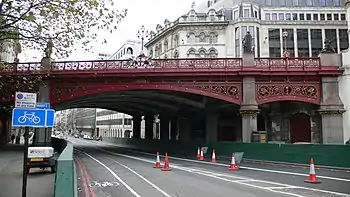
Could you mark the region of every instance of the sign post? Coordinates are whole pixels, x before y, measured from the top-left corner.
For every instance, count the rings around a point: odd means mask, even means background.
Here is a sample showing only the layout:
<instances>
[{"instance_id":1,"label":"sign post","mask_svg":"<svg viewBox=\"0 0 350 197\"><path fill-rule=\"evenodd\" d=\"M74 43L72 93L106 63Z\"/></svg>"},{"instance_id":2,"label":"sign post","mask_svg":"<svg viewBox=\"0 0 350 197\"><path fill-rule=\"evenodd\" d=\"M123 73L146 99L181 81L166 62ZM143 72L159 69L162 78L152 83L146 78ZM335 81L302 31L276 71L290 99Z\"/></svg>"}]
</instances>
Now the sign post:
<instances>
[{"instance_id":1,"label":"sign post","mask_svg":"<svg viewBox=\"0 0 350 197\"><path fill-rule=\"evenodd\" d=\"M28 155L29 137L29 127L36 128L43 128L47 129L49 127L54 127L54 119L55 111L50 108L50 103L37 103L37 94L35 93L16 92L15 103L15 107L12 112L12 126L17 127L24 127L25 132L24 135L25 142L24 146L23 169L22 192L22 197L27 197L27 177L29 172L27 164Z\"/></svg>"},{"instance_id":2,"label":"sign post","mask_svg":"<svg viewBox=\"0 0 350 197\"><path fill-rule=\"evenodd\" d=\"M24 135L24 145L25 151L24 149L23 166L23 172L22 189L22 197L26 197L27 185L27 178L28 174L27 161L28 154L29 138L29 127L25 127L24 130L25 130Z\"/></svg>"}]
</instances>

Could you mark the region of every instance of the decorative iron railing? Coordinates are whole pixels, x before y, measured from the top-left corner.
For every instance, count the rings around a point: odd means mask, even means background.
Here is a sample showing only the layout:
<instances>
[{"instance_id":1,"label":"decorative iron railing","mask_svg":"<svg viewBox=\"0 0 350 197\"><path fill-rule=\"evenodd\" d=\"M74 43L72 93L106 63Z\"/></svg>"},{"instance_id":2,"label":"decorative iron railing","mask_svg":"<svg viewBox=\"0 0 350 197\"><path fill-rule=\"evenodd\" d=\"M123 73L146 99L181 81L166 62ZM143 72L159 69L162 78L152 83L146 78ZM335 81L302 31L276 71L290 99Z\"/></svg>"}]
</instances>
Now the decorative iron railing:
<instances>
[{"instance_id":1,"label":"decorative iron railing","mask_svg":"<svg viewBox=\"0 0 350 197\"><path fill-rule=\"evenodd\" d=\"M142 61L132 60L102 60L80 61L67 61L53 62L46 68L39 62L11 63L4 63L0 64L0 74L24 73L29 74L37 74L50 72L51 73L67 73L67 74L79 71L86 73L90 71L95 73L100 71L107 72L121 72L125 71L145 69L149 72L156 71L156 72L167 71L176 72L176 70L183 72L187 70L193 72L207 69L208 70L216 70L229 71L251 69L258 70L266 70L270 71L284 69L311 70L320 69L321 67L320 58L255 58L255 65L244 65L244 60L241 58L187 58L185 59L143 59Z\"/></svg>"}]
</instances>

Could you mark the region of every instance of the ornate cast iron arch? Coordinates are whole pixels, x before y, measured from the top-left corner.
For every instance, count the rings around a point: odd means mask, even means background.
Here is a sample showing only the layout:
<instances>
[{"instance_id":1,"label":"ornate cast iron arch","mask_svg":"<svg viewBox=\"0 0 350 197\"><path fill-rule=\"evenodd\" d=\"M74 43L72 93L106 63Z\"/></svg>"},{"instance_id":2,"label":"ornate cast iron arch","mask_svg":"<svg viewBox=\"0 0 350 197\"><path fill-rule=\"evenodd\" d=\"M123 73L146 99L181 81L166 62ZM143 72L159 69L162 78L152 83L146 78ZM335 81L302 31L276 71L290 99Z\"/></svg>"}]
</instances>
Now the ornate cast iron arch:
<instances>
[{"instance_id":1,"label":"ornate cast iron arch","mask_svg":"<svg viewBox=\"0 0 350 197\"><path fill-rule=\"evenodd\" d=\"M306 84L302 83L296 84L260 84L256 85L256 99L258 104L262 104L281 101L297 101L315 104L319 105L321 100L320 97L320 85L317 83Z\"/></svg>"},{"instance_id":2,"label":"ornate cast iron arch","mask_svg":"<svg viewBox=\"0 0 350 197\"><path fill-rule=\"evenodd\" d=\"M164 90L178 92L185 92L209 97L214 98L232 103L238 104L239 105L241 101L241 84L234 84L212 85L207 85L191 84L187 85L171 84L122 84L112 85L108 84L95 87L88 87L86 88L81 86L71 87L70 86L64 87L53 87L51 90L50 99L52 104L54 104L82 97L88 95L111 91L134 90Z\"/></svg>"}]
</instances>

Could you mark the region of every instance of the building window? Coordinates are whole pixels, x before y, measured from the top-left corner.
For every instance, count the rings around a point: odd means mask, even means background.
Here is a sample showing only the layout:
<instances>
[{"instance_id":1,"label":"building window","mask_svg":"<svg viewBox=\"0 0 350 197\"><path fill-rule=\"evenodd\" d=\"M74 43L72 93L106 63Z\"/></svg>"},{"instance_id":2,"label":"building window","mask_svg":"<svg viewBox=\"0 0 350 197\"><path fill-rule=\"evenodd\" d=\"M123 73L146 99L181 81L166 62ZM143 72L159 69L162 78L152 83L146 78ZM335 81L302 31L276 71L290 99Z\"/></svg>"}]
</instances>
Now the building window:
<instances>
[{"instance_id":1,"label":"building window","mask_svg":"<svg viewBox=\"0 0 350 197\"><path fill-rule=\"evenodd\" d=\"M177 50L175 50L174 57L175 58L179 58L179 54Z\"/></svg>"},{"instance_id":2,"label":"building window","mask_svg":"<svg viewBox=\"0 0 350 197\"><path fill-rule=\"evenodd\" d=\"M325 19L325 14L320 14L320 20L324 21Z\"/></svg>"},{"instance_id":3,"label":"building window","mask_svg":"<svg viewBox=\"0 0 350 197\"><path fill-rule=\"evenodd\" d=\"M272 6L272 0L267 0L265 1L266 5L267 6Z\"/></svg>"},{"instance_id":4,"label":"building window","mask_svg":"<svg viewBox=\"0 0 350 197\"><path fill-rule=\"evenodd\" d=\"M320 0L321 6L327 6L327 0Z\"/></svg>"},{"instance_id":5,"label":"building window","mask_svg":"<svg viewBox=\"0 0 350 197\"><path fill-rule=\"evenodd\" d=\"M311 20L311 14L306 14L306 20Z\"/></svg>"},{"instance_id":6,"label":"building window","mask_svg":"<svg viewBox=\"0 0 350 197\"><path fill-rule=\"evenodd\" d=\"M327 21L331 21L332 19L332 14L327 14Z\"/></svg>"},{"instance_id":7,"label":"building window","mask_svg":"<svg viewBox=\"0 0 350 197\"><path fill-rule=\"evenodd\" d=\"M339 29L339 36L338 34L339 39L340 51L345 50L349 48L349 39L347 31L347 29Z\"/></svg>"},{"instance_id":8,"label":"building window","mask_svg":"<svg viewBox=\"0 0 350 197\"><path fill-rule=\"evenodd\" d=\"M334 0L334 6L339 6L337 7L341 6L341 4L340 0Z\"/></svg>"},{"instance_id":9,"label":"building window","mask_svg":"<svg viewBox=\"0 0 350 197\"><path fill-rule=\"evenodd\" d=\"M250 14L250 10L248 9L244 9L243 12L243 17L246 18L250 18L251 17Z\"/></svg>"},{"instance_id":10,"label":"building window","mask_svg":"<svg viewBox=\"0 0 350 197\"><path fill-rule=\"evenodd\" d=\"M312 0L306 0L306 5L308 6L312 6Z\"/></svg>"},{"instance_id":11,"label":"building window","mask_svg":"<svg viewBox=\"0 0 350 197\"><path fill-rule=\"evenodd\" d=\"M280 29L270 29L268 30L269 48L269 56L272 57L280 57L281 55L281 47L280 38L281 32L280 34Z\"/></svg>"},{"instance_id":12,"label":"building window","mask_svg":"<svg viewBox=\"0 0 350 197\"><path fill-rule=\"evenodd\" d=\"M199 57L201 58L205 58L206 54L207 53L203 50L200 50L199 53Z\"/></svg>"},{"instance_id":13,"label":"building window","mask_svg":"<svg viewBox=\"0 0 350 197\"><path fill-rule=\"evenodd\" d=\"M218 42L217 35L216 33L212 32L210 33L209 34L209 42L210 44L215 43L217 43Z\"/></svg>"},{"instance_id":14,"label":"building window","mask_svg":"<svg viewBox=\"0 0 350 197\"><path fill-rule=\"evenodd\" d=\"M247 33L247 26L243 26L241 27L242 29L242 39Z\"/></svg>"},{"instance_id":15,"label":"building window","mask_svg":"<svg viewBox=\"0 0 350 197\"><path fill-rule=\"evenodd\" d=\"M318 15L319 14L313 14L313 20L319 20Z\"/></svg>"},{"instance_id":16,"label":"building window","mask_svg":"<svg viewBox=\"0 0 350 197\"><path fill-rule=\"evenodd\" d=\"M295 57L294 46L294 30L292 29L283 29L281 33L281 37L283 33L283 32L287 32L288 34L287 38L285 40L283 37L283 50L284 48L283 52L285 52L285 49L288 53L289 51L290 57Z\"/></svg>"},{"instance_id":17,"label":"building window","mask_svg":"<svg viewBox=\"0 0 350 197\"><path fill-rule=\"evenodd\" d=\"M199 35L199 42L203 43L206 42L206 36L204 32L201 32Z\"/></svg>"},{"instance_id":18,"label":"building window","mask_svg":"<svg viewBox=\"0 0 350 197\"><path fill-rule=\"evenodd\" d=\"M265 13L265 20L271 20L271 18L269 17L271 17L270 13Z\"/></svg>"},{"instance_id":19,"label":"building window","mask_svg":"<svg viewBox=\"0 0 350 197\"><path fill-rule=\"evenodd\" d=\"M240 57L240 31L239 27L236 27L235 30L235 55L237 58Z\"/></svg>"},{"instance_id":20,"label":"building window","mask_svg":"<svg viewBox=\"0 0 350 197\"><path fill-rule=\"evenodd\" d=\"M279 13L278 17L280 21L281 20L284 20L284 13Z\"/></svg>"},{"instance_id":21,"label":"building window","mask_svg":"<svg viewBox=\"0 0 350 197\"><path fill-rule=\"evenodd\" d=\"M291 14L290 13L286 13L285 16L286 20L291 20Z\"/></svg>"},{"instance_id":22,"label":"building window","mask_svg":"<svg viewBox=\"0 0 350 197\"><path fill-rule=\"evenodd\" d=\"M325 29L325 38L331 40L331 41L337 37L336 30L337 29ZM335 51L338 52L337 43L338 42L333 42L332 45L333 48L334 46Z\"/></svg>"},{"instance_id":23,"label":"building window","mask_svg":"<svg viewBox=\"0 0 350 197\"><path fill-rule=\"evenodd\" d=\"M217 51L216 50L212 48L212 49L209 50L209 58L217 58L218 56Z\"/></svg>"},{"instance_id":24,"label":"building window","mask_svg":"<svg viewBox=\"0 0 350 197\"><path fill-rule=\"evenodd\" d=\"M305 16L304 13L300 13L299 16L299 20L305 20Z\"/></svg>"},{"instance_id":25,"label":"building window","mask_svg":"<svg viewBox=\"0 0 350 197\"><path fill-rule=\"evenodd\" d=\"M333 16L335 21L339 21L339 14L334 14Z\"/></svg>"},{"instance_id":26,"label":"building window","mask_svg":"<svg viewBox=\"0 0 350 197\"><path fill-rule=\"evenodd\" d=\"M299 6L299 0L293 0L293 6Z\"/></svg>"},{"instance_id":27,"label":"building window","mask_svg":"<svg viewBox=\"0 0 350 197\"><path fill-rule=\"evenodd\" d=\"M191 32L192 33L190 33L186 36L188 37L187 42L191 44L194 44L195 42L195 34Z\"/></svg>"},{"instance_id":28,"label":"building window","mask_svg":"<svg viewBox=\"0 0 350 197\"><path fill-rule=\"evenodd\" d=\"M298 20L298 16L297 13L293 13L292 16L293 21L294 20Z\"/></svg>"},{"instance_id":29,"label":"building window","mask_svg":"<svg viewBox=\"0 0 350 197\"><path fill-rule=\"evenodd\" d=\"M234 13L234 19L238 19L239 18L239 14L238 10L235 10Z\"/></svg>"},{"instance_id":30,"label":"building window","mask_svg":"<svg viewBox=\"0 0 350 197\"><path fill-rule=\"evenodd\" d=\"M187 54L189 58L195 58L196 57L195 52L195 50L194 49L190 49L188 52L188 54Z\"/></svg>"},{"instance_id":31,"label":"building window","mask_svg":"<svg viewBox=\"0 0 350 197\"><path fill-rule=\"evenodd\" d=\"M277 20L277 13L272 13L272 20L275 21Z\"/></svg>"},{"instance_id":32,"label":"building window","mask_svg":"<svg viewBox=\"0 0 350 197\"><path fill-rule=\"evenodd\" d=\"M341 14L341 20L344 21L346 20L346 15L345 14Z\"/></svg>"},{"instance_id":33,"label":"building window","mask_svg":"<svg viewBox=\"0 0 350 197\"><path fill-rule=\"evenodd\" d=\"M297 29L297 39L298 53L298 57L309 57L309 40L308 29Z\"/></svg>"}]
</instances>

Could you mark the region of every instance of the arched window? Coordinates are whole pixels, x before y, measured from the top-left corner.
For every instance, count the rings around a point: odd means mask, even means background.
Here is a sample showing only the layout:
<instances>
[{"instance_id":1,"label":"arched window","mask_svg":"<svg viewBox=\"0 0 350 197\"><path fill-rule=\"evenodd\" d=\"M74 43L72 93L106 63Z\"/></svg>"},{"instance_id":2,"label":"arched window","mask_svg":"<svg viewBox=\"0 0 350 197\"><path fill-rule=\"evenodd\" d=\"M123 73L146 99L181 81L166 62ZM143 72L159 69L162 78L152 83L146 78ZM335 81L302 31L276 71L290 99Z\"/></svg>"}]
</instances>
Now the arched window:
<instances>
[{"instance_id":1,"label":"arched window","mask_svg":"<svg viewBox=\"0 0 350 197\"><path fill-rule=\"evenodd\" d=\"M191 58L195 58L196 57L195 50L194 49L190 49L187 54L188 57Z\"/></svg>"},{"instance_id":2,"label":"arched window","mask_svg":"<svg viewBox=\"0 0 350 197\"><path fill-rule=\"evenodd\" d=\"M209 48L209 58L217 58L218 57L218 53L216 49L215 48L211 48L210 50Z\"/></svg>"},{"instance_id":3,"label":"arched window","mask_svg":"<svg viewBox=\"0 0 350 197\"><path fill-rule=\"evenodd\" d=\"M130 47L128 47L126 53L132 55L133 55L133 49Z\"/></svg>"},{"instance_id":4,"label":"arched window","mask_svg":"<svg viewBox=\"0 0 350 197\"><path fill-rule=\"evenodd\" d=\"M179 45L179 36L177 35L175 35L174 40L174 47L180 46Z\"/></svg>"},{"instance_id":5,"label":"arched window","mask_svg":"<svg viewBox=\"0 0 350 197\"><path fill-rule=\"evenodd\" d=\"M174 57L174 58L178 58L179 56L179 54L177 50L175 50Z\"/></svg>"},{"instance_id":6,"label":"arched window","mask_svg":"<svg viewBox=\"0 0 350 197\"><path fill-rule=\"evenodd\" d=\"M167 51L168 49L168 41L166 39L164 42L164 51Z\"/></svg>"},{"instance_id":7,"label":"arched window","mask_svg":"<svg viewBox=\"0 0 350 197\"><path fill-rule=\"evenodd\" d=\"M164 59L167 59L167 54L165 54L164 57Z\"/></svg>"},{"instance_id":8,"label":"arched window","mask_svg":"<svg viewBox=\"0 0 350 197\"><path fill-rule=\"evenodd\" d=\"M218 41L217 37L218 37L216 33L214 32L210 32L209 35L209 43L217 43Z\"/></svg>"},{"instance_id":9,"label":"arched window","mask_svg":"<svg viewBox=\"0 0 350 197\"><path fill-rule=\"evenodd\" d=\"M206 42L206 36L204 32L201 32L199 35L199 42L203 42L201 43Z\"/></svg>"},{"instance_id":10,"label":"arched window","mask_svg":"<svg viewBox=\"0 0 350 197\"><path fill-rule=\"evenodd\" d=\"M199 53L199 57L201 58L205 58L206 54L207 53L203 50L200 50Z\"/></svg>"},{"instance_id":11,"label":"arched window","mask_svg":"<svg viewBox=\"0 0 350 197\"><path fill-rule=\"evenodd\" d=\"M192 32L190 32L187 36L187 42L191 44L194 44L195 42L195 34Z\"/></svg>"}]
</instances>

